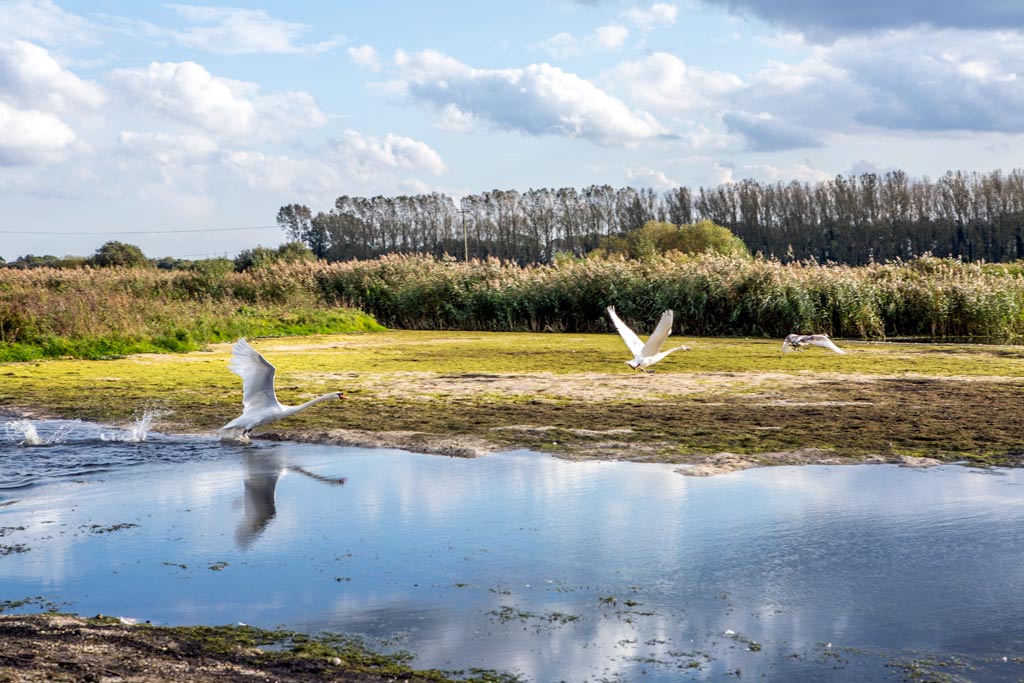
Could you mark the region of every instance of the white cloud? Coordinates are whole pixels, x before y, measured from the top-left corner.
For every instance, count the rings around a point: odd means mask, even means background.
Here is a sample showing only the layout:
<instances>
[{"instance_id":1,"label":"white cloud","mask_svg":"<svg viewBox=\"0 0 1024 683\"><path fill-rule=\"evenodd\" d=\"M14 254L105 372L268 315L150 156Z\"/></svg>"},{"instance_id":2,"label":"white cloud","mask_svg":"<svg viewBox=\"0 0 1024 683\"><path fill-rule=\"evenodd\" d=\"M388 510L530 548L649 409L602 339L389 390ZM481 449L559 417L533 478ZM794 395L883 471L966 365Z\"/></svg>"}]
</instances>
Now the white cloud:
<instances>
[{"instance_id":1,"label":"white cloud","mask_svg":"<svg viewBox=\"0 0 1024 683\"><path fill-rule=\"evenodd\" d=\"M327 121L310 94L300 91L259 95L259 85L213 76L202 66L193 62L171 63L152 62L147 68L115 69L110 76L115 85L141 105L178 121L227 136L248 136L276 139L284 138L300 129L321 126Z\"/></svg>"},{"instance_id":2,"label":"white cloud","mask_svg":"<svg viewBox=\"0 0 1024 683\"><path fill-rule=\"evenodd\" d=\"M53 45L95 45L101 41L102 31L94 24L77 15L65 11L50 0L17 0L4 2L0 7L0 40L23 39Z\"/></svg>"},{"instance_id":3,"label":"white cloud","mask_svg":"<svg viewBox=\"0 0 1024 683\"><path fill-rule=\"evenodd\" d=\"M591 34L590 39L597 47L603 50L614 50L622 47L629 35L629 29L621 25L612 24L599 27Z\"/></svg>"},{"instance_id":4,"label":"white cloud","mask_svg":"<svg viewBox=\"0 0 1024 683\"><path fill-rule=\"evenodd\" d=\"M562 59L578 56L583 53L576 40L570 33L564 32L560 32L535 46L543 50L557 58Z\"/></svg>"},{"instance_id":5,"label":"white cloud","mask_svg":"<svg viewBox=\"0 0 1024 683\"><path fill-rule=\"evenodd\" d=\"M681 113L717 106L725 98L743 87L743 82L739 77L729 73L704 70L687 64L674 55L664 52L656 52L639 61L623 62L606 74L608 81L629 94L629 99L660 112Z\"/></svg>"},{"instance_id":6,"label":"white cloud","mask_svg":"<svg viewBox=\"0 0 1024 683\"><path fill-rule=\"evenodd\" d=\"M351 60L355 63L376 72L380 70L381 66L377 50L371 45L366 44L356 47L349 47L347 52Z\"/></svg>"},{"instance_id":7,"label":"white cloud","mask_svg":"<svg viewBox=\"0 0 1024 683\"><path fill-rule=\"evenodd\" d=\"M740 112L724 112L722 119L728 130L744 137L747 151L763 152L778 151L808 147L821 147L821 143L815 135L804 127L792 125L767 112L753 113L738 111Z\"/></svg>"},{"instance_id":8,"label":"white cloud","mask_svg":"<svg viewBox=\"0 0 1024 683\"><path fill-rule=\"evenodd\" d=\"M633 7L625 11L623 16L637 27L645 30L674 24L678 15L678 4L658 2L651 5L645 9L638 6Z\"/></svg>"},{"instance_id":9,"label":"white cloud","mask_svg":"<svg viewBox=\"0 0 1024 683\"><path fill-rule=\"evenodd\" d=\"M339 139L335 141L335 153L346 163L357 169L360 176L374 176L383 171L401 170L423 171L436 175L446 172L446 166L438 153L425 143L410 138L389 133L383 140L373 137L368 137L356 131L346 130Z\"/></svg>"},{"instance_id":10,"label":"white cloud","mask_svg":"<svg viewBox=\"0 0 1024 683\"><path fill-rule=\"evenodd\" d=\"M453 104L447 104L440 111L437 123L437 128L450 132L463 133L468 132L474 129L476 124L476 119L472 114L461 109L457 106Z\"/></svg>"},{"instance_id":11,"label":"white cloud","mask_svg":"<svg viewBox=\"0 0 1024 683\"><path fill-rule=\"evenodd\" d=\"M673 189L681 186L680 183L670 178L662 171L644 167L632 169L627 169L626 174L627 178L633 186L646 187L661 190Z\"/></svg>"},{"instance_id":12,"label":"white cloud","mask_svg":"<svg viewBox=\"0 0 1024 683\"><path fill-rule=\"evenodd\" d=\"M342 176L333 165L318 159L294 159L284 155L271 155L256 151L237 151L227 154L224 160L225 166L245 182L250 188L263 191L268 190L278 192L300 191L304 193L323 194L343 186Z\"/></svg>"},{"instance_id":13,"label":"white cloud","mask_svg":"<svg viewBox=\"0 0 1024 683\"><path fill-rule=\"evenodd\" d=\"M749 88L735 96L734 106L769 112L796 125L849 131L867 127L898 130L1024 132L1024 52L1017 34L945 30L941 31L891 31L879 36L842 39L826 47L817 47L806 61L794 65L772 64L750 80Z\"/></svg>"},{"instance_id":14,"label":"white cloud","mask_svg":"<svg viewBox=\"0 0 1024 683\"><path fill-rule=\"evenodd\" d=\"M729 11L741 14L751 14L771 23L798 30L816 39L830 41L845 35L874 33L880 35L883 31L925 27L962 29L1019 30L1024 28L1024 4L1002 0L975 0L971 2L955 2L928 0L860 0L856 2L822 2L818 0L790 0L786 2L776 2L761 0L703 0L706 4L722 6Z\"/></svg>"},{"instance_id":15,"label":"white cloud","mask_svg":"<svg viewBox=\"0 0 1024 683\"><path fill-rule=\"evenodd\" d=\"M583 78L545 63L510 69L475 69L439 52L428 50L411 55L398 50L394 61L403 77L407 94L414 99L431 104L440 109L452 105L498 128L533 135L559 135L572 138L583 138L602 145L632 145L662 136L667 132L655 118L646 112L632 110L623 102Z\"/></svg>"},{"instance_id":16,"label":"white cloud","mask_svg":"<svg viewBox=\"0 0 1024 683\"><path fill-rule=\"evenodd\" d=\"M104 95L96 84L82 79L60 65L47 50L32 43L20 40L15 40L9 43L0 44L0 97L17 102L27 108L48 110L58 112L77 107L97 108L104 103Z\"/></svg>"},{"instance_id":17,"label":"white cloud","mask_svg":"<svg viewBox=\"0 0 1024 683\"><path fill-rule=\"evenodd\" d=\"M769 182L788 182L793 181L813 183L822 182L834 178L835 174L814 167L807 163L798 163L785 166L778 166L769 164L763 165L744 165L741 170L742 177ZM730 169L728 176L731 183L733 171Z\"/></svg>"},{"instance_id":18,"label":"white cloud","mask_svg":"<svg viewBox=\"0 0 1024 683\"><path fill-rule=\"evenodd\" d=\"M119 140L122 152L128 155L152 160L164 165L184 165L208 161L218 150L217 142L206 136L200 135L160 133L129 131L122 131L119 136Z\"/></svg>"},{"instance_id":19,"label":"white cloud","mask_svg":"<svg viewBox=\"0 0 1024 683\"><path fill-rule=\"evenodd\" d=\"M165 5L175 11L187 21L198 24L173 33L177 41L182 45L215 53L228 55L251 53L318 53L333 49L345 41L342 37L334 37L329 40L313 44L301 44L296 41L310 29L307 25L273 18L265 10L254 10L226 7L211 7L175 4Z\"/></svg>"},{"instance_id":20,"label":"white cloud","mask_svg":"<svg viewBox=\"0 0 1024 683\"><path fill-rule=\"evenodd\" d=\"M77 140L76 136L72 129L51 113L34 110L19 110L0 101L0 166L44 164L59 161Z\"/></svg>"}]
</instances>

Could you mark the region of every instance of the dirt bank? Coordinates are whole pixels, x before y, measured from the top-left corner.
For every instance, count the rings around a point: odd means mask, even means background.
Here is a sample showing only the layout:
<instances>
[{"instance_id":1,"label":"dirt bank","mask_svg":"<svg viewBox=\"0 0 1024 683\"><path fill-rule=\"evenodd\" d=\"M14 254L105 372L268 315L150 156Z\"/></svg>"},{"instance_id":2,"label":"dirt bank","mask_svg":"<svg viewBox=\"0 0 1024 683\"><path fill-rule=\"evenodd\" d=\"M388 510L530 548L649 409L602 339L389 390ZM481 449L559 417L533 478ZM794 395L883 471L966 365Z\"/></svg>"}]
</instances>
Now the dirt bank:
<instances>
[{"instance_id":1,"label":"dirt bank","mask_svg":"<svg viewBox=\"0 0 1024 683\"><path fill-rule=\"evenodd\" d=\"M35 614L31 615L0 615L0 682L20 683L51 682L66 683L182 683L245 682L306 683L329 681L352 683L380 683L397 681L443 683L451 679L437 671L415 671L401 663L400 658L378 655L347 642L241 627L195 627L165 628L146 625L128 625L111 618L85 619L69 615ZM471 679L480 683L508 680L499 675L485 672Z\"/></svg>"}]
</instances>

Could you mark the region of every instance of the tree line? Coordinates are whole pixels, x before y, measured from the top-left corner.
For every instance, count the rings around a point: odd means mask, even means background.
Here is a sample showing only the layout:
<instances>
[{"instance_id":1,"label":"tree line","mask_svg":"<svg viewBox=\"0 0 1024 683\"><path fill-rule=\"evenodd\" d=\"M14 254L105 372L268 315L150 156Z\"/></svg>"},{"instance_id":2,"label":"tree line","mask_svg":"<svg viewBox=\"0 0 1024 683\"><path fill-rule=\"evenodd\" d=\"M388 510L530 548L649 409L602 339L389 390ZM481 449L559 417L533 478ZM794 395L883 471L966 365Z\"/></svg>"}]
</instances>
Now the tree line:
<instances>
[{"instance_id":1,"label":"tree line","mask_svg":"<svg viewBox=\"0 0 1024 683\"><path fill-rule=\"evenodd\" d=\"M464 197L458 202L444 194L361 197L339 196L331 210L314 213L306 205L292 204L280 208L276 220L291 238L307 245L316 257L332 261L373 258L393 252L474 259L494 258L519 264L551 262L557 253L584 255L653 221L684 225L707 220L727 228L744 241L750 251L785 261L812 259L858 265L930 254L996 262L1024 259L1024 169L1005 173L949 172L937 179L912 179L902 171L841 176L820 183L743 181L694 190L683 186L659 193L649 189L595 185L581 189L494 190Z\"/></svg>"}]
</instances>

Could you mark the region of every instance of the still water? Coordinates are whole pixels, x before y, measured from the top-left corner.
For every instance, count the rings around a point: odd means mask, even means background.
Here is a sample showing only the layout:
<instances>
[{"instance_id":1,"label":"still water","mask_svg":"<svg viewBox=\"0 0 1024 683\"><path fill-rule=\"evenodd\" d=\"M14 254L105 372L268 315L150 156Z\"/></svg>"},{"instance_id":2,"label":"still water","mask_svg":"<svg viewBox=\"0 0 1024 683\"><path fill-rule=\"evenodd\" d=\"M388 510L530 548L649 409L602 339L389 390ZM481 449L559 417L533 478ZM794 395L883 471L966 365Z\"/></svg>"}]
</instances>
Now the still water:
<instances>
[{"instance_id":1,"label":"still water","mask_svg":"<svg viewBox=\"0 0 1024 683\"><path fill-rule=\"evenodd\" d=\"M685 478L668 467L627 463L571 463L528 452L503 453L472 460L332 446L222 443L210 438L154 435L138 424L122 430L75 422L0 422L0 601L40 597L27 610L55 604L68 611L129 617L161 624L230 623L364 634L381 648L412 651L415 666L457 670L480 667L512 671L531 681L826 680L903 680L936 671L948 680L1015 681L1024 677L1024 471L987 471L951 466L922 471L886 466L772 468L706 479Z\"/></svg>"}]
</instances>

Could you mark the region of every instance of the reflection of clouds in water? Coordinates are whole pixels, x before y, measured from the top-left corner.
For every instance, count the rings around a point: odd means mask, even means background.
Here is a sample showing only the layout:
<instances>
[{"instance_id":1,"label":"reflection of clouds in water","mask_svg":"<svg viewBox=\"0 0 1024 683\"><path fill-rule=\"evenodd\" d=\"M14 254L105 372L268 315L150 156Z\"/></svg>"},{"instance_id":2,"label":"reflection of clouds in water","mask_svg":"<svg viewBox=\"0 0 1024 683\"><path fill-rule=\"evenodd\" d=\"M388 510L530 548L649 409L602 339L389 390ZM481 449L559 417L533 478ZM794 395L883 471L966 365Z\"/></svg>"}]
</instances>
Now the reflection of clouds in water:
<instances>
[{"instance_id":1,"label":"reflection of clouds in water","mask_svg":"<svg viewBox=\"0 0 1024 683\"><path fill-rule=\"evenodd\" d=\"M4 573L60 589L65 579L77 579L92 597L136 605L124 582L147 585L153 595L146 618L212 623L245 622L361 631L374 635L409 634L401 645L419 654L420 666L493 666L517 670L536 680L638 677L638 657L671 660L667 651L714 650L715 661L696 675L713 677L740 666L745 672L828 640L855 647L942 643L942 628L969 638L982 615L1009 638L1018 637L1024 574L1012 541L1024 516L1019 471L1000 477L973 474L958 468L920 472L888 467L781 468L691 480L658 465L573 463L518 452L471 460L327 447L260 444L238 449L222 460L126 469L85 485L53 484L0 514L0 526L28 523L33 529L3 542L34 545L32 553L3 558ZM69 531L91 522L140 522L140 527L111 535L60 534L38 522L57 518ZM502 622L489 612L507 605L538 616ZM742 642L722 636L727 628L761 643L764 651L748 654ZM550 625L542 616L555 610L581 616L580 621ZM314 479L342 473L351 477L343 491ZM207 568L220 560L229 564L221 573ZM616 598L614 607L599 605L604 595ZM188 569L160 566L166 561L188 564ZM634 598L642 605L626 611L624 601Z\"/></svg>"}]
</instances>

